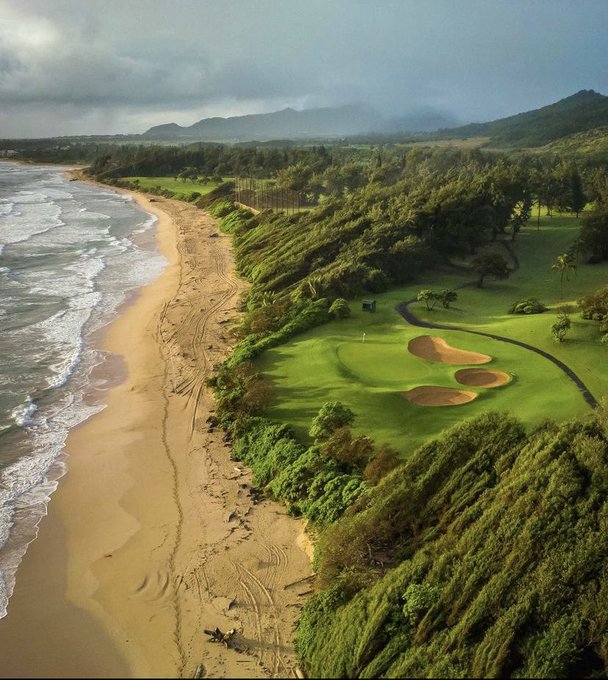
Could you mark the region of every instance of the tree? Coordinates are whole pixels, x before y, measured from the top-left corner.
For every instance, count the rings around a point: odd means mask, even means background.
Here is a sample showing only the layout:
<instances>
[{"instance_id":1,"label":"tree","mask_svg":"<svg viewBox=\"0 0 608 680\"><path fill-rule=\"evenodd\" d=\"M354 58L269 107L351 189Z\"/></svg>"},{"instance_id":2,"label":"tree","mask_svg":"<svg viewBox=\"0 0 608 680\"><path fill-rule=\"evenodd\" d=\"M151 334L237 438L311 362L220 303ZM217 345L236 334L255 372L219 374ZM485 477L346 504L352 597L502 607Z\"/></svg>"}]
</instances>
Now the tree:
<instances>
[{"instance_id":1,"label":"tree","mask_svg":"<svg viewBox=\"0 0 608 680\"><path fill-rule=\"evenodd\" d=\"M478 287L483 287L484 280L487 276L491 276L496 279L504 279L508 278L510 271L506 259L501 255L497 253L485 253L477 256L471 261L471 265L474 271L479 274Z\"/></svg>"},{"instance_id":2,"label":"tree","mask_svg":"<svg viewBox=\"0 0 608 680\"><path fill-rule=\"evenodd\" d=\"M573 212L575 212L577 219L579 214L586 204L586 197L583 188L582 180L577 168L573 167L570 174L570 206Z\"/></svg>"},{"instance_id":3,"label":"tree","mask_svg":"<svg viewBox=\"0 0 608 680\"><path fill-rule=\"evenodd\" d=\"M374 448L372 440L368 436L353 437L350 428L347 426L337 428L326 440L321 447L322 453L328 457L336 460L352 469L361 470L368 464L374 453Z\"/></svg>"},{"instance_id":4,"label":"tree","mask_svg":"<svg viewBox=\"0 0 608 680\"><path fill-rule=\"evenodd\" d=\"M438 294L434 292L429 289L422 289L417 295L417 301L425 301L427 311L432 311L439 298Z\"/></svg>"},{"instance_id":5,"label":"tree","mask_svg":"<svg viewBox=\"0 0 608 680\"><path fill-rule=\"evenodd\" d=\"M563 286L564 278L569 282L569 272L576 270L576 266L570 254L569 253L565 253L558 256L555 261L551 266L552 271L559 272L560 274L560 299L563 299Z\"/></svg>"},{"instance_id":6,"label":"tree","mask_svg":"<svg viewBox=\"0 0 608 680\"><path fill-rule=\"evenodd\" d=\"M599 262L608 260L608 203L598 200L596 206L592 212L584 215L581 220L580 239L582 247L591 254L592 261Z\"/></svg>"},{"instance_id":7,"label":"tree","mask_svg":"<svg viewBox=\"0 0 608 680\"><path fill-rule=\"evenodd\" d=\"M449 309L451 303L456 301L458 298L458 293L451 289L443 289L436 295L442 304L445 309Z\"/></svg>"},{"instance_id":8,"label":"tree","mask_svg":"<svg viewBox=\"0 0 608 680\"><path fill-rule=\"evenodd\" d=\"M567 314L559 313L556 322L552 326L552 332L554 339L558 342L563 342L567 333L571 326L571 322L570 318Z\"/></svg>"},{"instance_id":9,"label":"tree","mask_svg":"<svg viewBox=\"0 0 608 680\"><path fill-rule=\"evenodd\" d=\"M363 477L368 484L375 485L387 474L392 470L399 465L400 461L398 453L388 445L382 444L374 456L367 464L363 472Z\"/></svg>"},{"instance_id":10,"label":"tree","mask_svg":"<svg viewBox=\"0 0 608 680\"><path fill-rule=\"evenodd\" d=\"M342 319L347 318L351 316L351 311L349 306L347 302L344 298L337 298L331 305L329 309L329 315L335 318Z\"/></svg>"},{"instance_id":11,"label":"tree","mask_svg":"<svg viewBox=\"0 0 608 680\"><path fill-rule=\"evenodd\" d=\"M591 293L584 296L579 300L579 304L582 310L582 314L583 318L601 321L608 317L608 286L604 286Z\"/></svg>"},{"instance_id":12,"label":"tree","mask_svg":"<svg viewBox=\"0 0 608 680\"><path fill-rule=\"evenodd\" d=\"M303 191L307 189L309 183L313 173L311 168L301 161L278 171L276 175L275 185L277 189L289 189L295 191Z\"/></svg>"},{"instance_id":13,"label":"tree","mask_svg":"<svg viewBox=\"0 0 608 680\"><path fill-rule=\"evenodd\" d=\"M531 195L527 193L519 206L519 209L515 212L511 218L511 226L512 236L511 240L515 241L516 236L527 223L530 219L532 208L532 200Z\"/></svg>"},{"instance_id":14,"label":"tree","mask_svg":"<svg viewBox=\"0 0 608 680\"><path fill-rule=\"evenodd\" d=\"M337 401L326 402L321 408L317 416L313 419L309 433L310 436L318 440L323 440L327 439L339 428L351 425L355 417L354 413L345 405Z\"/></svg>"}]
</instances>

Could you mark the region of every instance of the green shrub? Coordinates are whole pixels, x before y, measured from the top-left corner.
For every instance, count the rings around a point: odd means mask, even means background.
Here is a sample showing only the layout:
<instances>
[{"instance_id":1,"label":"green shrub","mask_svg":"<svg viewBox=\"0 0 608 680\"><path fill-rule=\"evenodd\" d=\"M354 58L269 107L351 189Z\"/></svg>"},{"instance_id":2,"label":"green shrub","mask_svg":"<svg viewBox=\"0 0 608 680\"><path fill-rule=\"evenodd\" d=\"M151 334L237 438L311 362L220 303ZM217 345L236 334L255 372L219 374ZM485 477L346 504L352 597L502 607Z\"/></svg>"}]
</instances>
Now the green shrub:
<instances>
[{"instance_id":1,"label":"green shrub","mask_svg":"<svg viewBox=\"0 0 608 680\"><path fill-rule=\"evenodd\" d=\"M349 306L347 302L344 298L337 298L331 305L329 309L329 315L333 318L343 319L351 316L351 311Z\"/></svg>"},{"instance_id":2,"label":"green shrub","mask_svg":"<svg viewBox=\"0 0 608 680\"><path fill-rule=\"evenodd\" d=\"M340 402L336 401L324 403L317 416L313 419L309 434L315 439L320 440L328 439L336 430L352 424L356 415L350 409Z\"/></svg>"},{"instance_id":3,"label":"green shrub","mask_svg":"<svg viewBox=\"0 0 608 680\"><path fill-rule=\"evenodd\" d=\"M295 440L292 430L286 425L279 425L263 419L259 419L250 425L245 434L237 439L234 443L232 451L233 457L246 463L253 470L253 480L256 485L264 487L268 485L280 471L297 461L305 452L306 448Z\"/></svg>"},{"instance_id":4,"label":"green shrub","mask_svg":"<svg viewBox=\"0 0 608 680\"><path fill-rule=\"evenodd\" d=\"M277 346L295 335L325 322L329 319L327 299L317 300L302 300L291 305L280 329L267 335L263 333L248 335L235 347L231 356L226 362L228 366L235 366L240 363L254 359L267 349Z\"/></svg>"},{"instance_id":5,"label":"green shrub","mask_svg":"<svg viewBox=\"0 0 608 680\"><path fill-rule=\"evenodd\" d=\"M571 324L571 320L567 314L560 313L551 328L552 334L556 342L564 342L566 334L570 330Z\"/></svg>"},{"instance_id":6,"label":"green shrub","mask_svg":"<svg viewBox=\"0 0 608 680\"><path fill-rule=\"evenodd\" d=\"M509 312L511 314L538 314L547 311L547 307L535 297L530 297L521 300L515 303L510 307Z\"/></svg>"}]
</instances>

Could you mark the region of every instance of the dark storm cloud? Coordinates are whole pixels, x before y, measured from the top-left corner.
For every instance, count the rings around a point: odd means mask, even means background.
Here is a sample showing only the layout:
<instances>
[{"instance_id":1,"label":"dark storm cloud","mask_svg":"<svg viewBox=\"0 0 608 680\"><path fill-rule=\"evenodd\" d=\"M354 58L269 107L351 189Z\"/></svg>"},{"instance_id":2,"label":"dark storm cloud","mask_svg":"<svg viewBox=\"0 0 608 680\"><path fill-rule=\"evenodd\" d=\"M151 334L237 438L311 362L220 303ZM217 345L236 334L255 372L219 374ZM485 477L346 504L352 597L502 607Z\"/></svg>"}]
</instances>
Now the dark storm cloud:
<instances>
[{"instance_id":1,"label":"dark storm cloud","mask_svg":"<svg viewBox=\"0 0 608 680\"><path fill-rule=\"evenodd\" d=\"M228 115L293 106L299 107L360 102L370 104L389 116L426 108L448 112L464 121L489 119L546 104L583 88L608 89L604 33L608 18L608 4L605 0L577 2L554 0L369 0L172 0L0 0L0 136L88 133L138 132L153 124L172 121L187 125L206 115Z\"/></svg>"}]
</instances>

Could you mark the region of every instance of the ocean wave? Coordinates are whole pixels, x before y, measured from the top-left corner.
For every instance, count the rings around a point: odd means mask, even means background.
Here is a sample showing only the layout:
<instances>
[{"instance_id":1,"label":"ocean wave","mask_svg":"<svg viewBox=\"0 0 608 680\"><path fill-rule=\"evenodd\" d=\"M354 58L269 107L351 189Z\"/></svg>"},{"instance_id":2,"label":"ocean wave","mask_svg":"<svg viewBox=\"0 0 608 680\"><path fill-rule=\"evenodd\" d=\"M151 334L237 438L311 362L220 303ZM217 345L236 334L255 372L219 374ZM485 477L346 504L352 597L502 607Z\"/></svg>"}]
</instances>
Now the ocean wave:
<instances>
[{"instance_id":1,"label":"ocean wave","mask_svg":"<svg viewBox=\"0 0 608 680\"><path fill-rule=\"evenodd\" d=\"M59 217L61 213L61 207L53 203L27 204L22 211L15 211L4 217L2 225L2 236L4 244L13 244L25 242L34 236L48 232L66 224Z\"/></svg>"},{"instance_id":2,"label":"ocean wave","mask_svg":"<svg viewBox=\"0 0 608 680\"><path fill-rule=\"evenodd\" d=\"M48 196L46 193L30 191L19 191L10 198L15 204L23 205L46 204Z\"/></svg>"},{"instance_id":3,"label":"ocean wave","mask_svg":"<svg viewBox=\"0 0 608 680\"><path fill-rule=\"evenodd\" d=\"M57 452L53 451L48 457L23 458L9 468L4 469L0 474L0 484L4 487L0 499L0 618L6 615L10 597L13 592L16 580L16 573L30 543L37 537L39 522L47 513L47 507L52 493L56 490L59 480L66 470L65 462L57 460ZM32 479L38 479L35 484L30 483Z\"/></svg>"},{"instance_id":4,"label":"ocean wave","mask_svg":"<svg viewBox=\"0 0 608 680\"><path fill-rule=\"evenodd\" d=\"M49 365L50 374L47 378L48 387L54 389L65 384L79 363L84 343L83 332L86 324L95 308L102 299L102 292L90 292L78 296L69 301L70 307L57 313L51 317L27 329L28 334L31 328L42 334L45 342L60 358Z\"/></svg>"},{"instance_id":5,"label":"ocean wave","mask_svg":"<svg viewBox=\"0 0 608 680\"><path fill-rule=\"evenodd\" d=\"M54 201L58 200L63 201L70 200L74 198L74 194L70 192L61 189L53 188L49 187L47 182L44 189L44 195L48 198Z\"/></svg>"},{"instance_id":6,"label":"ocean wave","mask_svg":"<svg viewBox=\"0 0 608 680\"><path fill-rule=\"evenodd\" d=\"M139 228L136 229L131 233L136 234L143 233L147 231L155 225L159 218L155 215L150 214L149 218L144 221Z\"/></svg>"},{"instance_id":7,"label":"ocean wave","mask_svg":"<svg viewBox=\"0 0 608 680\"><path fill-rule=\"evenodd\" d=\"M37 405L33 402L32 397L28 395L25 402L11 411L11 416L18 426L22 427L30 423L32 417L38 409Z\"/></svg>"},{"instance_id":8,"label":"ocean wave","mask_svg":"<svg viewBox=\"0 0 608 680\"><path fill-rule=\"evenodd\" d=\"M114 319L127 292L150 282L161 272L166 262L161 256L140 249L128 238L129 234L153 227L157 218L131 205L132 197L79 184L69 185L57 169L27 168L21 181L28 189L20 192L10 188L10 201L15 203L13 210L2 222L3 235L8 224L9 242L23 244L10 249L10 265L13 270L6 292L11 294L11 308L20 313L3 319L3 350L11 359L11 373L6 374L11 386L18 387L21 404L14 409L15 395L3 424L12 416L13 425L1 431L3 444L9 456L3 460L0 449L0 619L14 587L15 573L28 545L36 537L38 522L45 513L48 500L65 468L64 445L70 429L103 408L101 404L86 404L85 391L91 387L90 372L103 358L103 353L89 346L91 334ZM5 464L23 449L28 455L21 455L15 463ZM6 448L14 439L22 449ZM29 369L31 384L24 381ZM11 321L20 323L9 331ZM0 374L9 367L0 365Z\"/></svg>"},{"instance_id":9,"label":"ocean wave","mask_svg":"<svg viewBox=\"0 0 608 680\"><path fill-rule=\"evenodd\" d=\"M79 217L86 219L93 219L97 220L102 219L111 219L111 216L104 213L92 211L85 208L79 211Z\"/></svg>"}]
</instances>

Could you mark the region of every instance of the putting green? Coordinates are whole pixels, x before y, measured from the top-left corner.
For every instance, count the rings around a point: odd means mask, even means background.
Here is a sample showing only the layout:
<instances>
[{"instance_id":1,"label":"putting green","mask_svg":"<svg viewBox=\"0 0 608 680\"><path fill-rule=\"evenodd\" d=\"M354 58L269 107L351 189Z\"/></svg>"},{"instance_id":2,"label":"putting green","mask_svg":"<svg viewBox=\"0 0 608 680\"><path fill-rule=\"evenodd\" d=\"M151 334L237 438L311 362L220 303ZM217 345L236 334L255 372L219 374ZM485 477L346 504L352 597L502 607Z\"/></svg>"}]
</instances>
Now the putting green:
<instances>
[{"instance_id":1,"label":"putting green","mask_svg":"<svg viewBox=\"0 0 608 680\"><path fill-rule=\"evenodd\" d=\"M410 286L376 296L378 311L374 314L360 310L360 301L349 302L353 313L350 319L337 320L307 332L263 354L256 364L276 385L276 398L266 414L271 418L294 425L299 436L305 440L311 420L325 401L340 400L356 412L355 432L392 445L405 455L449 426L487 410L507 410L531 427L549 418L561 421L592 412L574 383L554 364L529 350L489 338L456 331L432 330L432 334L454 347L492 357L492 367L510 376L509 389L489 389L466 385L479 396L458 408L421 408L405 400L400 393L425 385L461 388L450 365L415 357L407 349L409 342L425 332L406 323L394 309L397 304L414 297L423 288L439 289L456 287L473 278L469 275L432 273ZM521 340L555 355L579 375L598 399L608 392L608 373L598 369L608 358L608 349L600 344L597 324L581 320L579 315L572 315L573 327L564 344L554 342L550 333L555 311L529 316L508 315L509 305L523 297L535 296L554 308L560 304L559 276L550 271L551 263L575 238L579 224L573 217L543 218L539 232L533 225L520 234L514 246L522 266L508 281L488 281L483 289L468 287L458 291L459 297L452 309L427 312L424 303L413 303L410 308L419 318L437 323L456 325ZM576 276L564 285L564 301L575 302L581 295L608 282L608 265L579 265Z\"/></svg>"}]
</instances>

